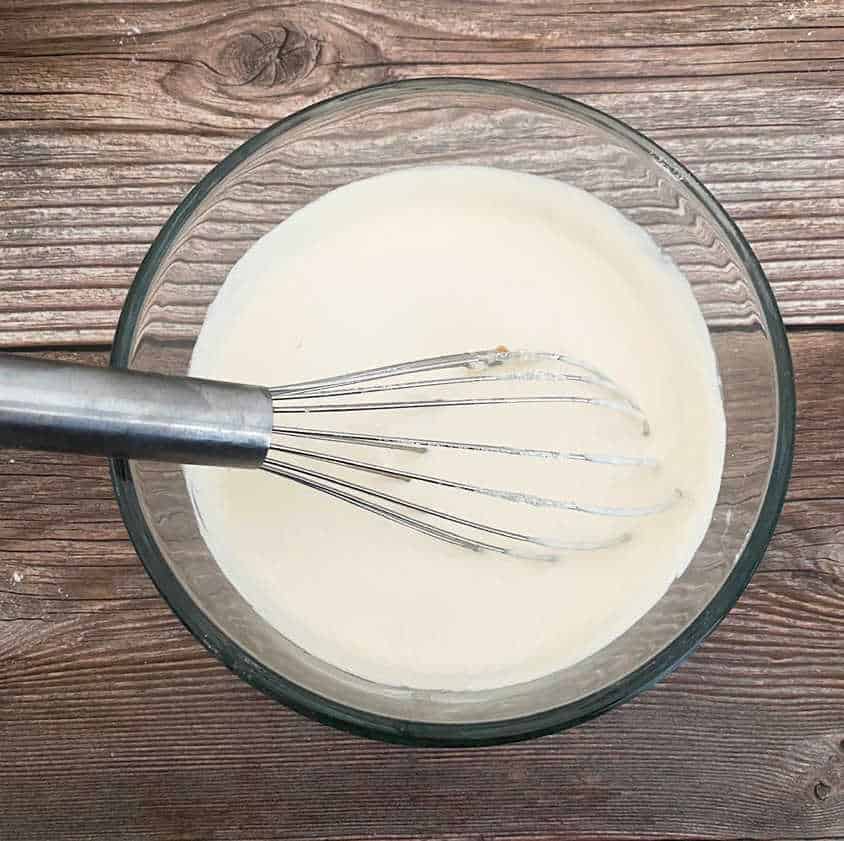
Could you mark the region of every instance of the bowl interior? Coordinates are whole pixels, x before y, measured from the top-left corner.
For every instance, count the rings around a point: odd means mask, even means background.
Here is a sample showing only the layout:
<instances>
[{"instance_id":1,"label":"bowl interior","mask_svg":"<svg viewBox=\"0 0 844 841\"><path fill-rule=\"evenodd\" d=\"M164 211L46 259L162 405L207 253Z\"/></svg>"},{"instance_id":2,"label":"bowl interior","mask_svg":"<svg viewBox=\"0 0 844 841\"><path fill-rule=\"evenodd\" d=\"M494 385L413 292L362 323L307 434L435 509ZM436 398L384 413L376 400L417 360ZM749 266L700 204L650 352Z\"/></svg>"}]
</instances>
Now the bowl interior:
<instances>
[{"instance_id":1,"label":"bowl interior","mask_svg":"<svg viewBox=\"0 0 844 841\"><path fill-rule=\"evenodd\" d=\"M570 101L519 86L469 80L427 80L382 86L328 100L275 125L234 152L194 189L162 231L140 269L122 317L115 346L113 364L166 373L185 374L206 311L234 263L254 241L303 205L350 181L404 167L431 164L482 164L550 176L590 191L643 227L687 276L709 328L719 367L727 424L727 453L719 500L705 540L686 571L643 618L610 645L575 666L531 682L483 692L425 692L374 684L335 668L298 648L259 616L223 576L202 539L180 467L115 461L115 483L129 530L152 577L188 627L237 672L271 694L312 715L374 735L407 741L472 743L507 740L563 727L593 715L642 689L685 657L735 602L764 550L783 499L790 465L794 403L788 347L770 290L752 253L724 212L686 170L654 145L613 119Z\"/></svg>"}]
</instances>

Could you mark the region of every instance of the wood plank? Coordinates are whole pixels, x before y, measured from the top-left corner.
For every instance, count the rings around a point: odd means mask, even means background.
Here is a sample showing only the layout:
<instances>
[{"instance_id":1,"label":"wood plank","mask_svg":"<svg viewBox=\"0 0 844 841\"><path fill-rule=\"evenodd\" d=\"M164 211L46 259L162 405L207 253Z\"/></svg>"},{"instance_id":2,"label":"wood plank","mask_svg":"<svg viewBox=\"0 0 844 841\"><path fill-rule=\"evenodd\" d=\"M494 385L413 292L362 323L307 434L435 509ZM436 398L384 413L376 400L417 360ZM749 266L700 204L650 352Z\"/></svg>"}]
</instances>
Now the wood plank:
<instances>
[{"instance_id":1,"label":"wood plank","mask_svg":"<svg viewBox=\"0 0 844 841\"><path fill-rule=\"evenodd\" d=\"M842 371L829 363L844 354L844 332L796 332L791 340L800 396L799 441L792 488L774 542L747 591L719 629L674 675L630 704L568 733L520 745L473 751L410 750L365 742L304 720L250 689L209 656L172 615L143 571L127 540L103 465L98 460L6 451L0 458L0 838L65 841L100 838L170 841L181 839L465 839L695 839L840 839L844 832L844 467L830 440L812 431L835 428L842 414ZM103 364L105 353L46 354Z\"/></svg>"},{"instance_id":2,"label":"wood plank","mask_svg":"<svg viewBox=\"0 0 844 841\"><path fill-rule=\"evenodd\" d=\"M649 134L696 171L739 222L763 261L789 324L844 324L844 122L840 116L844 105L844 13L839 2L690 3L686 0L610 3L513 2L506 8L482 2L358 2L293 4L252 0L213 0L168 4L39 1L7 4L0 47L0 211L0 347L110 342L126 288L157 229L196 180L251 133L298 108L338 92L389 79L431 75L468 75L516 80L577 97L617 115Z\"/></svg>"},{"instance_id":3,"label":"wood plank","mask_svg":"<svg viewBox=\"0 0 844 841\"><path fill-rule=\"evenodd\" d=\"M844 333L837 331L833 333L792 333L789 338L793 359L798 406L795 461L789 491L789 500L838 500L844 498L844 453L837 430L841 429L840 420L844 414Z\"/></svg>"},{"instance_id":4,"label":"wood plank","mask_svg":"<svg viewBox=\"0 0 844 841\"><path fill-rule=\"evenodd\" d=\"M14 696L2 709L4 811L0 823L9 838L80 839L93 837L157 839L506 837L657 838L839 838L844 824L842 726L842 581L838 578L761 575L720 630L679 672L648 694L597 721L560 736L504 748L475 751L410 750L368 743L308 722L265 699L218 666L160 606L128 611L117 602L84 618L37 622L37 635L20 638L18 651L5 655L0 691Z\"/></svg>"}]
</instances>

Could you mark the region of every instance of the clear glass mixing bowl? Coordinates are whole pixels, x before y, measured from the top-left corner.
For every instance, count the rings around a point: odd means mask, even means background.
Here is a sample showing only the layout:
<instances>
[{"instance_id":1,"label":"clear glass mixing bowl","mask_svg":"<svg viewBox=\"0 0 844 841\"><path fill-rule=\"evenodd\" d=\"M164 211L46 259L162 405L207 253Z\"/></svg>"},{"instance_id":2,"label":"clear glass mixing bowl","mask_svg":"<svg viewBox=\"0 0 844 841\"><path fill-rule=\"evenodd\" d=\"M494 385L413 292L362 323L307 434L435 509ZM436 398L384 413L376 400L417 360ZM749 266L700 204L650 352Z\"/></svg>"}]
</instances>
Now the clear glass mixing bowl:
<instances>
[{"instance_id":1,"label":"clear glass mixing bowl","mask_svg":"<svg viewBox=\"0 0 844 841\"><path fill-rule=\"evenodd\" d=\"M182 202L155 240L131 287L117 331L112 359L114 366L184 375L207 309L232 266L253 242L296 210L331 189L360 178L410 166L437 163L483 164L554 177L592 192L647 230L688 277L710 330L719 365L727 423L726 463L715 515L703 543L685 573L641 620L606 648L574 666L524 684L477 692L420 691L376 684L340 670L297 647L257 614L227 581L203 541L180 467L113 460L113 481L127 527L146 568L168 603L198 639L240 676L273 697L310 716L361 734L415 744L489 744L544 734L582 722L640 692L681 662L720 621L741 594L769 541L784 498L792 457L795 401L790 356L783 326L769 285L747 242L723 209L691 173L652 142L615 119L570 100L523 86L480 80L430 79L392 83L339 96L290 116L250 139L213 169Z\"/></svg>"}]
</instances>

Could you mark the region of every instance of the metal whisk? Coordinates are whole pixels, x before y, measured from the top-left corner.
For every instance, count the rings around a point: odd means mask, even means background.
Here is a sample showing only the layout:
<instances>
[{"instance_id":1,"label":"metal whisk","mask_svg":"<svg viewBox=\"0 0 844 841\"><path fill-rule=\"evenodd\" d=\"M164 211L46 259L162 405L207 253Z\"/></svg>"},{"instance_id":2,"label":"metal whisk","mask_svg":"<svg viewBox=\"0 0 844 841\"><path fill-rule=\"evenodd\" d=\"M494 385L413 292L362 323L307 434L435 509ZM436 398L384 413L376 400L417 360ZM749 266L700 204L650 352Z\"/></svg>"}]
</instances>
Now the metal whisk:
<instances>
[{"instance_id":1,"label":"metal whisk","mask_svg":"<svg viewBox=\"0 0 844 841\"><path fill-rule=\"evenodd\" d=\"M643 507L614 507L525 493L511 487L488 486L336 453L337 445L421 454L435 450L550 461L569 461L654 469L656 461L644 455L537 449L480 442L381 434L297 425L293 417L440 409L527 404L572 404L618 414L629 420L642 437L648 434L648 423L640 407L619 385L595 368L559 353L497 349L440 356L270 388L37 360L6 354L0 356L0 445L140 459L261 469L434 538L472 550L554 560L566 552L607 548L629 539L628 532L598 541L568 541L510 530L502 524L460 516L452 510L428 505L350 477L359 474L461 492L516 505L573 512L607 518L636 518L657 514L673 504L677 496ZM494 393L508 383L532 386L530 393ZM601 396L572 394L573 386L586 386ZM478 389L494 389L492 394L473 395ZM323 452L318 445L336 447Z\"/></svg>"}]
</instances>

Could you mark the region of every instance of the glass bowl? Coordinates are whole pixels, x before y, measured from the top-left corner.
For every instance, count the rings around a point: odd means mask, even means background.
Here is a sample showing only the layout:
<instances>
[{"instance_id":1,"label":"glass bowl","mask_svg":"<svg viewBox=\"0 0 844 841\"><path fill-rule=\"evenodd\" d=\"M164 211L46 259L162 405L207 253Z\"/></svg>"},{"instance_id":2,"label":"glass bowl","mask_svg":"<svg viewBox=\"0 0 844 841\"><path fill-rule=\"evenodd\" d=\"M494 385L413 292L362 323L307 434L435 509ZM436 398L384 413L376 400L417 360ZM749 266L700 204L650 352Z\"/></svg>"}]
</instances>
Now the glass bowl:
<instances>
[{"instance_id":1,"label":"glass bowl","mask_svg":"<svg viewBox=\"0 0 844 841\"><path fill-rule=\"evenodd\" d=\"M249 683L308 716L365 735L409 744L478 745L516 740L560 730L593 717L644 690L686 658L736 602L764 552L783 502L792 459L795 401L789 348L771 289L749 245L725 211L692 174L659 147L618 120L568 99L516 84L468 79L427 79L392 83L341 95L298 112L254 136L214 168L186 197L160 232L137 273L119 322L112 358L113 366L185 375L207 309L234 263L257 239L296 210L331 189L360 178L410 166L436 163L489 165L550 176L588 190L642 226L687 275L709 328L719 367L727 424L726 462L714 519L689 568L642 619L604 649L571 667L529 682L481 692L423 691L377 684L340 670L300 649L258 615L225 578L203 540L179 466L112 460L113 482L126 525L147 571L178 616L209 650Z\"/></svg>"}]
</instances>

